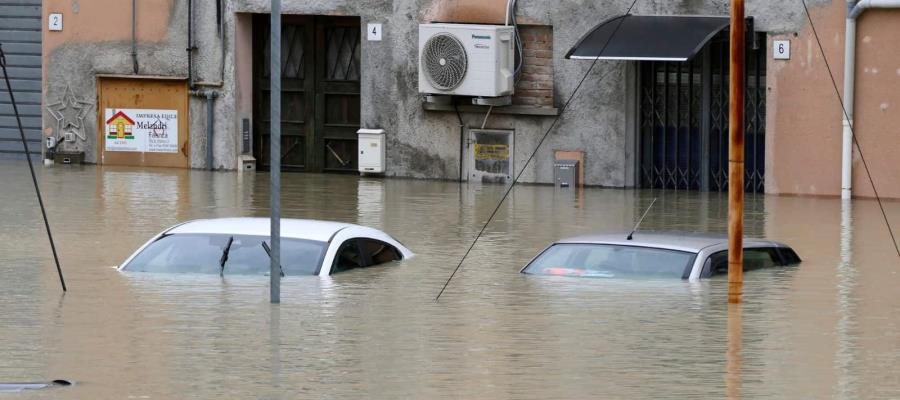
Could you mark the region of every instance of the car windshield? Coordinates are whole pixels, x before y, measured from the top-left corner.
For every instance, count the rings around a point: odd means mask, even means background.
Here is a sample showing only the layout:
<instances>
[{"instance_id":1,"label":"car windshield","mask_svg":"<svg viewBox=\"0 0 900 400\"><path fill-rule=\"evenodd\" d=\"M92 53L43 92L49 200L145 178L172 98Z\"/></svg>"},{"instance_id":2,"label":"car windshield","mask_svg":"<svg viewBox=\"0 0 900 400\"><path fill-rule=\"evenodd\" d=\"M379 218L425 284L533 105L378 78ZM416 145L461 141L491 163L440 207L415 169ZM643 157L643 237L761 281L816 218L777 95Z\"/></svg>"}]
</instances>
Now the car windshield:
<instances>
[{"instance_id":1,"label":"car windshield","mask_svg":"<svg viewBox=\"0 0 900 400\"><path fill-rule=\"evenodd\" d=\"M669 278L683 278L688 267L694 258L695 253L662 249L632 246L597 244L555 244L541 254L522 271L529 274L556 275L601 278L628 277Z\"/></svg>"},{"instance_id":2,"label":"car windshield","mask_svg":"<svg viewBox=\"0 0 900 400\"><path fill-rule=\"evenodd\" d=\"M125 266L123 270L141 272L219 274L224 251L231 241L226 261L224 265L224 274L267 275L270 270L270 260L261 243L269 237L240 235L182 234L174 234L164 236L150 244ZM327 244L323 242L297 239L281 238L281 260L284 275L313 275L317 273Z\"/></svg>"}]
</instances>

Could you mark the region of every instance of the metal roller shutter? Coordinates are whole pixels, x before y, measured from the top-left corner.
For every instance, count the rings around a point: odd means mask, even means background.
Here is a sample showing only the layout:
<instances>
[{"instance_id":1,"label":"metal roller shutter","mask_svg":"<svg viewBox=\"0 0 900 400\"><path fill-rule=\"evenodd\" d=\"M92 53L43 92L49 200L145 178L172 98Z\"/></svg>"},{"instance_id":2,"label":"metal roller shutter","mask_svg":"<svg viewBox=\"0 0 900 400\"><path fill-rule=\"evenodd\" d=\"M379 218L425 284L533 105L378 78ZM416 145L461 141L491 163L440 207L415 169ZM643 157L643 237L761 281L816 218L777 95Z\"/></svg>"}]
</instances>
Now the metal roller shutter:
<instances>
[{"instance_id":1,"label":"metal roller shutter","mask_svg":"<svg viewBox=\"0 0 900 400\"><path fill-rule=\"evenodd\" d=\"M30 152L39 155L41 151L42 112L41 108L42 50L41 0L0 0L0 42L6 55L8 73L16 101L29 145ZM8 92L4 83L0 88L0 158L23 157L24 153Z\"/></svg>"}]
</instances>

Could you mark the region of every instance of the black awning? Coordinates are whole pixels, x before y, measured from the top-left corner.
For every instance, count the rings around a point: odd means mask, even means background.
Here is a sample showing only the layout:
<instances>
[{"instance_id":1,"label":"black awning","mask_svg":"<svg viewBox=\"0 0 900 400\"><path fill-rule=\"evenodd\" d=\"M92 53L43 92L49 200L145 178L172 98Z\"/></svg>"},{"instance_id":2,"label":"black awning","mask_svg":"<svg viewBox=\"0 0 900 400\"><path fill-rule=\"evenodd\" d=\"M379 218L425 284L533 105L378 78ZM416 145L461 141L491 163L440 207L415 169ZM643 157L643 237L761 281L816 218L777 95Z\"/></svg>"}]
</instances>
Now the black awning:
<instances>
[{"instance_id":1,"label":"black awning","mask_svg":"<svg viewBox=\"0 0 900 400\"><path fill-rule=\"evenodd\" d=\"M577 59L640 60L663 61L687 61L694 57L711 38L730 25L730 17L700 16L652 16L626 15L610 19L598 25L579 40L566 54L566 58ZM609 39L615 30L615 36ZM617 29L621 19L621 26Z\"/></svg>"}]
</instances>

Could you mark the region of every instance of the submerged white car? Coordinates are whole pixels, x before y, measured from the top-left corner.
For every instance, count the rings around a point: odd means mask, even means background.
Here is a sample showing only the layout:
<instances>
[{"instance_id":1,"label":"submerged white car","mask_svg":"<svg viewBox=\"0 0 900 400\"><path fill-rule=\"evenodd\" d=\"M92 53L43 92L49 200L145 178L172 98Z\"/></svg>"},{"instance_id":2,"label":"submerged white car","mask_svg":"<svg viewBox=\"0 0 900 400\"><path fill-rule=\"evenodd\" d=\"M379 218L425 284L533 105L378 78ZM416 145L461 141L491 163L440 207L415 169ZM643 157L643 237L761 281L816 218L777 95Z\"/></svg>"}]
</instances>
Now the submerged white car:
<instances>
[{"instance_id":1,"label":"submerged white car","mask_svg":"<svg viewBox=\"0 0 900 400\"><path fill-rule=\"evenodd\" d=\"M160 233L141 247L119 267L120 271L171 273L267 275L270 270L269 248L270 222L268 218L221 218L189 221L172 227ZM312 275L327 276L335 273L387 263L412 257L414 253L389 235L376 229L352 224L313 220L281 219L281 260L282 272L285 276L298 275Z\"/></svg>"}]
</instances>

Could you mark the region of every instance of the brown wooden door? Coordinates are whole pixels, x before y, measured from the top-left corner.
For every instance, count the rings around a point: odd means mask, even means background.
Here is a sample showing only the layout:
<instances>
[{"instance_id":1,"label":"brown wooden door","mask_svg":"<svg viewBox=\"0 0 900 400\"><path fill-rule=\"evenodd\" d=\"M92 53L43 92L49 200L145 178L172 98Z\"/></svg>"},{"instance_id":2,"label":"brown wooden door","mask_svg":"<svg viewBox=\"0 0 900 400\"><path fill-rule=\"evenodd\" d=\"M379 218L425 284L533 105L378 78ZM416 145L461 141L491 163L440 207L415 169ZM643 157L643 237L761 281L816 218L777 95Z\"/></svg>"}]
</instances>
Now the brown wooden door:
<instances>
[{"instance_id":1,"label":"brown wooden door","mask_svg":"<svg viewBox=\"0 0 900 400\"><path fill-rule=\"evenodd\" d=\"M315 96L314 89L314 32L313 17L285 16L282 22L282 66L281 70L282 80L281 106L282 164L283 170L309 170L308 148L313 147L313 125ZM256 56L254 62L254 156L258 159L258 168L267 170L270 164L270 43L269 15L258 15L254 21L254 47Z\"/></svg>"},{"instance_id":2,"label":"brown wooden door","mask_svg":"<svg viewBox=\"0 0 900 400\"><path fill-rule=\"evenodd\" d=\"M358 171L357 132L360 126L360 47L361 35L359 19L343 17L317 18L316 31L317 71L316 78L316 128L322 160L321 165L325 171Z\"/></svg>"},{"instance_id":3,"label":"brown wooden door","mask_svg":"<svg viewBox=\"0 0 900 400\"><path fill-rule=\"evenodd\" d=\"M288 171L357 171L357 157L356 132L359 128L360 27L358 17L343 17L284 16L282 23L282 169ZM261 14L254 21L254 53L260 55L254 59L254 153L260 169L267 169L270 164L270 142L269 17Z\"/></svg>"},{"instance_id":4,"label":"brown wooden door","mask_svg":"<svg viewBox=\"0 0 900 400\"><path fill-rule=\"evenodd\" d=\"M98 78L98 130L97 134L98 164L113 165L177 167L186 168L190 167L189 120L187 82L180 80L110 78Z\"/></svg>"}]
</instances>

